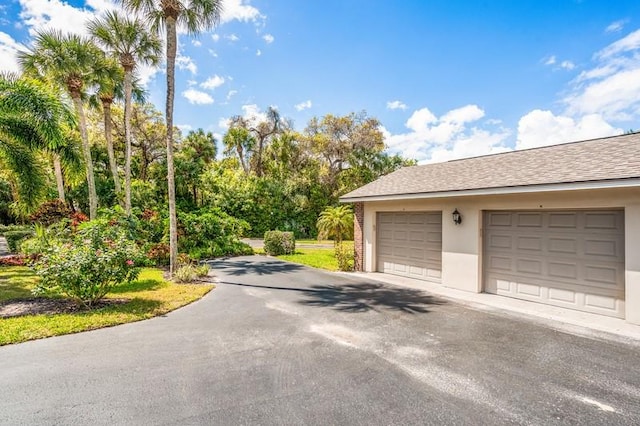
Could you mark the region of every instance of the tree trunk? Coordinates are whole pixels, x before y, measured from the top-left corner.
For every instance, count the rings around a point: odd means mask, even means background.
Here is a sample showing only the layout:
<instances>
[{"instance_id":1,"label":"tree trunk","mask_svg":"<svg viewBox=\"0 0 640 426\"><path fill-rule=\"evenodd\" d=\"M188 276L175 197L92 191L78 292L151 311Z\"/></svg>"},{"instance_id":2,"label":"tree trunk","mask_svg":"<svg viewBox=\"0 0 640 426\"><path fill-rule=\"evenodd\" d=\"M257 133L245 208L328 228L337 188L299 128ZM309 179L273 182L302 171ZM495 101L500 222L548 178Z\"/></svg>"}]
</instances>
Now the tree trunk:
<instances>
[{"instance_id":1,"label":"tree trunk","mask_svg":"<svg viewBox=\"0 0 640 426\"><path fill-rule=\"evenodd\" d=\"M60 158L58 154L53 154L53 159L54 171L59 200L65 203L65 199L64 180L63 175Z\"/></svg>"},{"instance_id":2,"label":"tree trunk","mask_svg":"<svg viewBox=\"0 0 640 426\"><path fill-rule=\"evenodd\" d=\"M166 49L167 65L166 71L167 77L166 114L167 138L167 171L168 193L170 236L170 274L172 277L177 267L178 244L177 231L177 218L175 192L174 163L173 152L173 118L175 74L175 62L177 46L176 21L174 17L168 16L166 19L167 43Z\"/></svg>"},{"instance_id":3,"label":"tree trunk","mask_svg":"<svg viewBox=\"0 0 640 426\"><path fill-rule=\"evenodd\" d=\"M76 111L78 115L83 154L86 165L86 174L88 187L89 203L89 214L91 221L97 217L97 207L98 203L94 177L93 166L88 137L86 122L82 101L79 94L72 94L72 97Z\"/></svg>"},{"instance_id":4,"label":"tree trunk","mask_svg":"<svg viewBox=\"0 0 640 426\"><path fill-rule=\"evenodd\" d=\"M121 196L121 188L117 169L117 165L114 152L112 133L112 126L111 103L110 101L102 100L103 108L103 113L105 137L110 168L113 176L115 191L118 198Z\"/></svg>"},{"instance_id":5,"label":"tree trunk","mask_svg":"<svg viewBox=\"0 0 640 426\"><path fill-rule=\"evenodd\" d=\"M131 216L131 161L132 153L131 130L131 108L132 86L132 69L125 69L124 85L125 93L124 127L125 127L126 154L125 159L125 211L127 216Z\"/></svg>"}]
</instances>

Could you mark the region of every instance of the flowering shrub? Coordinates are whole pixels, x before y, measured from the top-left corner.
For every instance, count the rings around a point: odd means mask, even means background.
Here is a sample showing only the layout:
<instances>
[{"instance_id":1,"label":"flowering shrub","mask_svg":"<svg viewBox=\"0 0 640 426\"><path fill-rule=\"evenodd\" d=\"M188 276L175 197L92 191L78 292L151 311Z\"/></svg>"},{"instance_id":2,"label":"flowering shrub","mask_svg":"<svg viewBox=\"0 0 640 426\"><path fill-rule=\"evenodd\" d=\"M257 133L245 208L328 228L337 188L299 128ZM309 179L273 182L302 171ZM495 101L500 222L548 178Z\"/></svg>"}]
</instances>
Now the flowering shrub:
<instances>
[{"instance_id":1,"label":"flowering shrub","mask_svg":"<svg viewBox=\"0 0 640 426\"><path fill-rule=\"evenodd\" d=\"M102 298L116 285L136 279L140 271L136 266L141 260L137 245L126 237L125 232L116 227L109 227L107 221L91 221L80 225L77 232L68 239L59 239L52 241L47 249L34 264L34 268L41 279L33 293L57 292L73 299L79 304L89 307Z\"/></svg>"},{"instance_id":2,"label":"flowering shrub","mask_svg":"<svg viewBox=\"0 0 640 426\"><path fill-rule=\"evenodd\" d=\"M26 264L27 259L25 256L21 255L10 255L12 256L8 256L0 257L0 266L25 266Z\"/></svg>"}]
</instances>

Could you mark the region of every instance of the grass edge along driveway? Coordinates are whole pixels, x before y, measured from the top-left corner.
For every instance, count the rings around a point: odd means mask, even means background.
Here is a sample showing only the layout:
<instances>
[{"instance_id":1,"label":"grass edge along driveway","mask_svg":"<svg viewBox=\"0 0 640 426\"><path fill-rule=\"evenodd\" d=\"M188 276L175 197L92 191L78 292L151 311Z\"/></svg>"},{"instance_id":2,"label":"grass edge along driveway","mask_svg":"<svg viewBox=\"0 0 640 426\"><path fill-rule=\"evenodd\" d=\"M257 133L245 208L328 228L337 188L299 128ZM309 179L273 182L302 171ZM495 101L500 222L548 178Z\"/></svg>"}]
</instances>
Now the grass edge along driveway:
<instances>
[{"instance_id":1,"label":"grass edge along driveway","mask_svg":"<svg viewBox=\"0 0 640 426\"><path fill-rule=\"evenodd\" d=\"M126 303L110 305L93 310L68 313L27 315L0 319L0 346L48 337L75 333L138 321L162 315L200 299L215 286L208 284L174 284L163 279L163 272L158 269L144 268L136 281L118 286L105 299L129 299ZM30 297L30 291L38 277L27 267L0 267L0 303L13 299Z\"/></svg>"}]
</instances>

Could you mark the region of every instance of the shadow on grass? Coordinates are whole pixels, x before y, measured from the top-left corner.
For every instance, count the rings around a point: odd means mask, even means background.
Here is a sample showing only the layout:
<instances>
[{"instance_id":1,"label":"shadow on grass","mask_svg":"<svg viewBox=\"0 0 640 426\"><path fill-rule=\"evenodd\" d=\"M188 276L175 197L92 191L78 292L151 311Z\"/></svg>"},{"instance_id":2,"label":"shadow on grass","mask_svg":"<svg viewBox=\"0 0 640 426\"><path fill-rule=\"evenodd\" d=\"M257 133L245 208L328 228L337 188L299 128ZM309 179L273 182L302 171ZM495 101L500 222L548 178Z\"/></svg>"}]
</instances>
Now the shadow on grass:
<instances>
[{"instance_id":1,"label":"shadow on grass","mask_svg":"<svg viewBox=\"0 0 640 426\"><path fill-rule=\"evenodd\" d=\"M301 270L304 266L283 261L273 260L264 260L264 258L260 258L255 261L247 260L223 259L215 261L210 261L209 265L213 268L227 274L235 276L248 275L256 274L257 275L270 275L282 273L289 273Z\"/></svg>"},{"instance_id":2,"label":"shadow on grass","mask_svg":"<svg viewBox=\"0 0 640 426\"><path fill-rule=\"evenodd\" d=\"M80 312L80 315L109 314L131 314L138 315L142 314L153 313L163 305L163 301L135 298L121 304L115 304L92 310Z\"/></svg>"},{"instance_id":3,"label":"shadow on grass","mask_svg":"<svg viewBox=\"0 0 640 426\"><path fill-rule=\"evenodd\" d=\"M110 294L118 294L135 292L156 290L166 285L166 282L154 279L143 279L141 280L137 280L130 283L122 284L115 286L110 292Z\"/></svg>"},{"instance_id":4,"label":"shadow on grass","mask_svg":"<svg viewBox=\"0 0 640 426\"><path fill-rule=\"evenodd\" d=\"M31 290L34 286L37 278L33 272L26 267L0 267L0 301L3 301L20 298L28 298L33 296Z\"/></svg>"}]
</instances>

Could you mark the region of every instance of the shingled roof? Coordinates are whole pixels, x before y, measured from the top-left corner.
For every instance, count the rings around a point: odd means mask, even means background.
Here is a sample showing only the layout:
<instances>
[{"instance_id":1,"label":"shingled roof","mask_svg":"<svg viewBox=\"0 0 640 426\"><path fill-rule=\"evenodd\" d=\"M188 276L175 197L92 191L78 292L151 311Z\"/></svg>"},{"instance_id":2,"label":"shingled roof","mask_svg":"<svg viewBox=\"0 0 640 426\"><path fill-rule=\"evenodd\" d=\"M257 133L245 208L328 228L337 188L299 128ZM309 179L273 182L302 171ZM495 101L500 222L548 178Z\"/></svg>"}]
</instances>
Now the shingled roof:
<instances>
[{"instance_id":1,"label":"shingled roof","mask_svg":"<svg viewBox=\"0 0 640 426\"><path fill-rule=\"evenodd\" d=\"M417 197L424 196L438 196L438 193L467 192L482 190L513 188L515 193L518 188L534 189L538 185L548 185L626 180L640 177L640 132L618 136L563 144L432 164L402 168L341 197L341 201L345 202L397 197L408 198L413 194Z\"/></svg>"}]
</instances>

